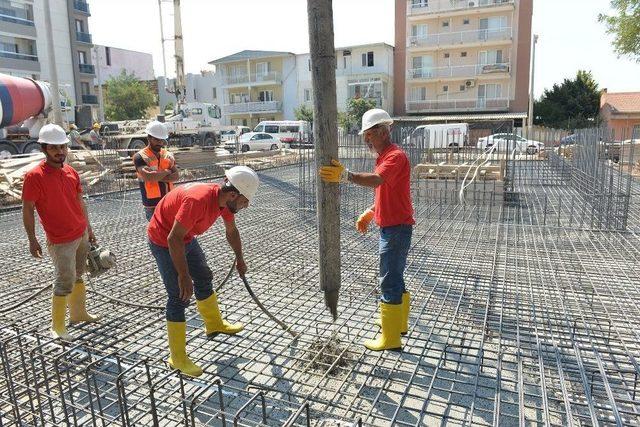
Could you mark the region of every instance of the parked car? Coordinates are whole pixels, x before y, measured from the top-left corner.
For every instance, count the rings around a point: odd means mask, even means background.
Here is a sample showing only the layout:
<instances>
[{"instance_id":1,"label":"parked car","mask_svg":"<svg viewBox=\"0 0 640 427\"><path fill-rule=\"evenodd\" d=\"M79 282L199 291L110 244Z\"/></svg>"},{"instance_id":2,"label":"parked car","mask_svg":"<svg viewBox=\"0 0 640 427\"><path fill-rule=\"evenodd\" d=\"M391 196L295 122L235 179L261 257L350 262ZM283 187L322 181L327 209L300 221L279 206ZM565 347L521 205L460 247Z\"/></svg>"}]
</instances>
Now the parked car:
<instances>
[{"instance_id":1,"label":"parked car","mask_svg":"<svg viewBox=\"0 0 640 427\"><path fill-rule=\"evenodd\" d=\"M411 147L419 146L423 148L459 148L467 145L469 128L467 123L455 123L451 124L446 124L424 125L419 126L409 135L403 141L404 145Z\"/></svg>"},{"instance_id":2,"label":"parked car","mask_svg":"<svg viewBox=\"0 0 640 427\"><path fill-rule=\"evenodd\" d=\"M541 142L527 139L521 136L511 133L499 133L480 138L478 140L477 147L486 151L490 150L495 145L497 145L496 149L503 151L509 149L509 150L516 149L519 153L534 154L542 150L544 150L544 144Z\"/></svg>"},{"instance_id":3,"label":"parked car","mask_svg":"<svg viewBox=\"0 0 640 427\"><path fill-rule=\"evenodd\" d=\"M283 143L289 144L290 148L295 148L301 145L306 145L309 143L311 135L311 127L308 121L261 121L254 129L255 132L265 132L277 138Z\"/></svg>"},{"instance_id":4,"label":"parked car","mask_svg":"<svg viewBox=\"0 0 640 427\"><path fill-rule=\"evenodd\" d=\"M577 139L577 134L571 134L560 139L560 145L571 145L576 143Z\"/></svg>"},{"instance_id":5,"label":"parked car","mask_svg":"<svg viewBox=\"0 0 640 427\"><path fill-rule=\"evenodd\" d=\"M231 140L224 144L224 148L232 152L237 149L242 152L265 150L276 150L282 148L283 144L278 138L263 132L249 132L239 136L237 147L235 141Z\"/></svg>"}]
</instances>

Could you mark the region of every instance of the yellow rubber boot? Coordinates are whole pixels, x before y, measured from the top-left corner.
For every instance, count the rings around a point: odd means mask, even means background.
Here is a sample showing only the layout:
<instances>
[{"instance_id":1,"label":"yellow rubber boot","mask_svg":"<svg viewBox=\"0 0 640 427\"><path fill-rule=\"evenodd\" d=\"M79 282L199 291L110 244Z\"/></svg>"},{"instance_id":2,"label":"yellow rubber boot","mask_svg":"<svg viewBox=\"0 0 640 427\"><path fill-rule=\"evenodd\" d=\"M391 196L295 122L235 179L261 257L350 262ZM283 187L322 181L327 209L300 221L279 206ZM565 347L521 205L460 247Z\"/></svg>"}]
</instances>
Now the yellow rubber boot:
<instances>
[{"instance_id":1,"label":"yellow rubber boot","mask_svg":"<svg viewBox=\"0 0 640 427\"><path fill-rule=\"evenodd\" d=\"M56 339L60 339L68 341L72 341L73 340L72 336L68 334L65 323L66 307L67 296L60 296L52 295L52 306L51 311L52 321L50 331L52 338Z\"/></svg>"},{"instance_id":2,"label":"yellow rubber boot","mask_svg":"<svg viewBox=\"0 0 640 427\"><path fill-rule=\"evenodd\" d=\"M189 376L196 377L202 375L203 371L199 366L192 362L186 354L186 322L175 322L167 321L168 343L169 343L170 357L168 362L171 367L180 371L184 374Z\"/></svg>"},{"instance_id":3,"label":"yellow rubber boot","mask_svg":"<svg viewBox=\"0 0 640 427\"><path fill-rule=\"evenodd\" d=\"M211 296L203 300L197 300L196 303L198 310L204 321L206 334L208 335L216 333L221 333L231 335L236 334L245 328L242 323L231 324L222 319L217 300L217 296L214 292Z\"/></svg>"},{"instance_id":4,"label":"yellow rubber boot","mask_svg":"<svg viewBox=\"0 0 640 427\"><path fill-rule=\"evenodd\" d=\"M408 320L410 309L410 293L405 291L402 295L402 316L401 331L401 335L406 335L408 332ZM382 327L380 319L377 319L375 323L378 327Z\"/></svg>"},{"instance_id":5,"label":"yellow rubber boot","mask_svg":"<svg viewBox=\"0 0 640 427\"><path fill-rule=\"evenodd\" d=\"M72 292L67 299L69 310L71 324L75 324L83 322L97 322L101 317L89 314L86 309L86 287L84 281L77 281L74 285Z\"/></svg>"},{"instance_id":6,"label":"yellow rubber boot","mask_svg":"<svg viewBox=\"0 0 640 427\"><path fill-rule=\"evenodd\" d=\"M401 349L401 338L400 331L402 320L402 304L392 304L380 303L381 323L382 324L380 336L375 340L368 340L363 343L370 350L377 351L395 349Z\"/></svg>"}]
</instances>

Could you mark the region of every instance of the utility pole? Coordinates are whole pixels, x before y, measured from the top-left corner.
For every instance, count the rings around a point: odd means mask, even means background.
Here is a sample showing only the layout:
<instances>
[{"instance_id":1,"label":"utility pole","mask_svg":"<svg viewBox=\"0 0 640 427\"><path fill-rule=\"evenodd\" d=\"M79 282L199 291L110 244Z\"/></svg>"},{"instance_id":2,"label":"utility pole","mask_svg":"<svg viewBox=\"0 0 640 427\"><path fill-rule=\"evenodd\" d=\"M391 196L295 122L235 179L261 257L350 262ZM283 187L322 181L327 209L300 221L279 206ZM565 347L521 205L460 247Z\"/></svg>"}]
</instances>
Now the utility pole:
<instances>
[{"instance_id":1,"label":"utility pole","mask_svg":"<svg viewBox=\"0 0 640 427\"><path fill-rule=\"evenodd\" d=\"M309 43L311 56L314 120L313 130L315 145L315 157L317 170L322 165L330 165L332 159L338 159L337 105L335 71L336 60L335 55L332 4L332 0L308 0ZM340 203L339 184L325 183L318 178L317 193L317 208L319 239L319 266L320 288L324 291L326 304L335 320L337 316L337 305L341 279L340 266Z\"/></svg>"},{"instance_id":2,"label":"utility pole","mask_svg":"<svg viewBox=\"0 0 640 427\"><path fill-rule=\"evenodd\" d=\"M51 87L52 105L54 116L54 123L62 127L63 124L61 107L59 86L53 39L51 20L51 16L49 0L44 0L43 7L44 5L45 19L45 31L47 35L47 50L49 58L49 78Z\"/></svg>"},{"instance_id":3,"label":"utility pole","mask_svg":"<svg viewBox=\"0 0 640 427\"><path fill-rule=\"evenodd\" d=\"M96 59L96 65L95 63L96 71L96 76L98 84L98 105L99 103L98 120L100 122L104 122L105 119L104 114L104 106L103 91L101 77L101 67L100 46L94 46L94 48Z\"/></svg>"},{"instance_id":4,"label":"utility pole","mask_svg":"<svg viewBox=\"0 0 640 427\"><path fill-rule=\"evenodd\" d=\"M174 21L175 37L174 35L175 49L176 77L175 84L175 92L177 100L177 106L185 103L186 95L186 87L184 71L184 56L183 37L181 21L181 17L180 0L174 0Z\"/></svg>"},{"instance_id":5,"label":"utility pole","mask_svg":"<svg viewBox=\"0 0 640 427\"><path fill-rule=\"evenodd\" d=\"M528 137L533 139L533 129L534 113L533 109L534 105L534 86L535 64L536 46L538 38L538 35L533 35L532 60L531 76L530 87L530 91L528 113Z\"/></svg>"}]
</instances>

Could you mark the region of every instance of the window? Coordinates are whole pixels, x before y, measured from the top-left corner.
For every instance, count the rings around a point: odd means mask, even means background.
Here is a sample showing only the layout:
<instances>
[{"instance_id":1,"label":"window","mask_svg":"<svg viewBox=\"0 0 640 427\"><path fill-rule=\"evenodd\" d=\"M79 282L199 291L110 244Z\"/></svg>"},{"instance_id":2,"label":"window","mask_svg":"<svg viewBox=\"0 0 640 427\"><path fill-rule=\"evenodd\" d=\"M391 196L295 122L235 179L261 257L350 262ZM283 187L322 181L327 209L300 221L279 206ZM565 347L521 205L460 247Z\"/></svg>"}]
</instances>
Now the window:
<instances>
[{"instance_id":1,"label":"window","mask_svg":"<svg viewBox=\"0 0 640 427\"><path fill-rule=\"evenodd\" d=\"M478 61L480 65L495 64L499 64L503 63L503 50L494 50L492 51L483 51L479 52L478 57Z\"/></svg>"},{"instance_id":2,"label":"window","mask_svg":"<svg viewBox=\"0 0 640 427\"><path fill-rule=\"evenodd\" d=\"M307 88L305 89L304 90L304 101L307 102L311 102L312 100L312 89Z\"/></svg>"},{"instance_id":3,"label":"window","mask_svg":"<svg viewBox=\"0 0 640 427\"><path fill-rule=\"evenodd\" d=\"M463 20L463 25L469 25L470 21L470 20L466 18L464 19Z\"/></svg>"},{"instance_id":4,"label":"window","mask_svg":"<svg viewBox=\"0 0 640 427\"><path fill-rule=\"evenodd\" d=\"M311 59L308 59L308 70L311 71Z\"/></svg>"},{"instance_id":5,"label":"window","mask_svg":"<svg viewBox=\"0 0 640 427\"><path fill-rule=\"evenodd\" d=\"M467 57L467 52L465 51L463 52L461 52L461 57Z\"/></svg>"},{"instance_id":6,"label":"window","mask_svg":"<svg viewBox=\"0 0 640 427\"><path fill-rule=\"evenodd\" d=\"M418 24L416 25L412 25L411 30L411 34L413 38L418 39L424 38L427 36L428 32L428 25L426 24Z\"/></svg>"},{"instance_id":7,"label":"window","mask_svg":"<svg viewBox=\"0 0 640 427\"><path fill-rule=\"evenodd\" d=\"M374 53L375 52L372 51L365 53L362 54L362 66L365 67L373 67L374 65Z\"/></svg>"},{"instance_id":8,"label":"window","mask_svg":"<svg viewBox=\"0 0 640 427\"><path fill-rule=\"evenodd\" d=\"M82 51L78 51L79 63L80 64L85 64L87 63L86 58L86 52Z\"/></svg>"},{"instance_id":9,"label":"window","mask_svg":"<svg viewBox=\"0 0 640 427\"><path fill-rule=\"evenodd\" d=\"M259 101L262 102L266 102L273 101L273 91L271 90L266 90L264 91L260 91L258 97Z\"/></svg>"},{"instance_id":10,"label":"window","mask_svg":"<svg viewBox=\"0 0 640 427\"><path fill-rule=\"evenodd\" d=\"M428 5L428 0L411 0L411 6L412 8L416 8L427 7Z\"/></svg>"},{"instance_id":11,"label":"window","mask_svg":"<svg viewBox=\"0 0 640 427\"><path fill-rule=\"evenodd\" d=\"M460 85L460 92L464 92L466 90L466 86L464 85Z\"/></svg>"},{"instance_id":12,"label":"window","mask_svg":"<svg viewBox=\"0 0 640 427\"><path fill-rule=\"evenodd\" d=\"M640 139L640 125L635 125L633 129L632 138L633 139Z\"/></svg>"},{"instance_id":13,"label":"window","mask_svg":"<svg viewBox=\"0 0 640 427\"><path fill-rule=\"evenodd\" d=\"M426 100L427 94L427 88L425 87L415 87L411 89L411 100L416 101L422 101Z\"/></svg>"},{"instance_id":14,"label":"window","mask_svg":"<svg viewBox=\"0 0 640 427\"><path fill-rule=\"evenodd\" d=\"M256 66L256 74L259 75L263 76L269 73L269 63L267 62L263 62L261 63L257 63Z\"/></svg>"},{"instance_id":15,"label":"window","mask_svg":"<svg viewBox=\"0 0 640 427\"><path fill-rule=\"evenodd\" d=\"M213 87L215 88L212 88L212 98L215 99L217 98L217 88Z\"/></svg>"},{"instance_id":16,"label":"window","mask_svg":"<svg viewBox=\"0 0 640 427\"><path fill-rule=\"evenodd\" d=\"M90 87L88 82L81 82L81 94L84 95L89 95L90 93Z\"/></svg>"},{"instance_id":17,"label":"window","mask_svg":"<svg viewBox=\"0 0 640 427\"><path fill-rule=\"evenodd\" d=\"M265 129L264 132L272 134L276 134L279 133L279 126L277 125L265 125Z\"/></svg>"},{"instance_id":18,"label":"window","mask_svg":"<svg viewBox=\"0 0 640 427\"><path fill-rule=\"evenodd\" d=\"M450 54L448 53L444 53L444 58L446 59L450 58Z\"/></svg>"},{"instance_id":19,"label":"window","mask_svg":"<svg viewBox=\"0 0 640 427\"><path fill-rule=\"evenodd\" d=\"M196 89L193 89L193 96L194 100L197 100L197 94Z\"/></svg>"},{"instance_id":20,"label":"window","mask_svg":"<svg viewBox=\"0 0 640 427\"><path fill-rule=\"evenodd\" d=\"M234 93L230 95L231 97L231 102L232 104L248 102L248 99L247 94L243 93Z\"/></svg>"},{"instance_id":21,"label":"window","mask_svg":"<svg viewBox=\"0 0 640 427\"><path fill-rule=\"evenodd\" d=\"M499 84L484 84L478 86L478 98L485 99L497 99L502 97L502 86Z\"/></svg>"},{"instance_id":22,"label":"window","mask_svg":"<svg viewBox=\"0 0 640 427\"><path fill-rule=\"evenodd\" d=\"M448 92L449 88L449 86L448 85L444 85L442 90L444 91L442 92Z\"/></svg>"},{"instance_id":23,"label":"window","mask_svg":"<svg viewBox=\"0 0 640 427\"><path fill-rule=\"evenodd\" d=\"M442 23L442 27L445 28L449 28L449 21L447 20L448 21L443 21Z\"/></svg>"},{"instance_id":24,"label":"window","mask_svg":"<svg viewBox=\"0 0 640 427\"><path fill-rule=\"evenodd\" d=\"M111 66L111 54L110 47L106 47L105 45L105 54L106 64L107 66Z\"/></svg>"},{"instance_id":25,"label":"window","mask_svg":"<svg viewBox=\"0 0 640 427\"><path fill-rule=\"evenodd\" d=\"M76 31L79 32L84 33L84 22L81 20L77 20L76 18L75 23L76 27Z\"/></svg>"}]
</instances>

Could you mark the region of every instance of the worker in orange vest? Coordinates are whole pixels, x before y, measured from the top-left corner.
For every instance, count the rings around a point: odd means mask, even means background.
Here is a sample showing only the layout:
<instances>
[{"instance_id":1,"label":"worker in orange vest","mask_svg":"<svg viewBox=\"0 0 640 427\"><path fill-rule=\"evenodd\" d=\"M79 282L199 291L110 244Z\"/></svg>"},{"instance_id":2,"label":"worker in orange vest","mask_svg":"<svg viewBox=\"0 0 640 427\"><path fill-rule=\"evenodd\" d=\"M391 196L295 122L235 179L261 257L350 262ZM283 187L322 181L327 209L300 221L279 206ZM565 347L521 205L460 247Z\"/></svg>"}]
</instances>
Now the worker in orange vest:
<instances>
[{"instance_id":1,"label":"worker in orange vest","mask_svg":"<svg viewBox=\"0 0 640 427\"><path fill-rule=\"evenodd\" d=\"M146 129L147 137L147 146L134 155L133 159L137 174L146 218L149 221L153 215L156 206L165 195L173 189L173 184L179 177L179 173L175 164L175 160L172 154L164 148L168 135L167 127L162 122L154 121L147 125Z\"/></svg>"}]
</instances>

